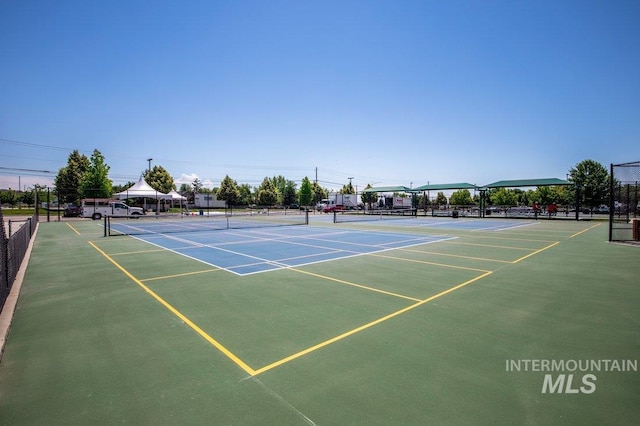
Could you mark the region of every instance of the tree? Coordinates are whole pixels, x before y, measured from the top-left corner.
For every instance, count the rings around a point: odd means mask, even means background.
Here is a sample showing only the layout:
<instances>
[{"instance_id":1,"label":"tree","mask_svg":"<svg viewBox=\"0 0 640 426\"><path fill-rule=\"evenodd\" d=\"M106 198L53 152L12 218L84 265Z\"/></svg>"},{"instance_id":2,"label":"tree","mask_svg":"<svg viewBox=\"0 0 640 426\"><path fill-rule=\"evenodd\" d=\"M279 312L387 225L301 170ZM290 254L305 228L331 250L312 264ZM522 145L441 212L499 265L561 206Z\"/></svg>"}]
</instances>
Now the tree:
<instances>
[{"instance_id":1,"label":"tree","mask_svg":"<svg viewBox=\"0 0 640 426\"><path fill-rule=\"evenodd\" d=\"M339 193L342 194L355 194L355 191L353 187L351 182L349 182L349 183L343 186Z\"/></svg>"},{"instance_id":2,"label":"tree","mask_svg":"<svg viewBox=\"0 0 640 426\"><path fill-rule=\"evenodd\" d=\"M452 193L450 200L450 204L460 206L465 206L472 205L473 203L469 189L461 189Z\"/></svg>"},{"instance_id":3,"label":"tree","mask_svg":"<svg viewBox=\"0 0 640 426\"><path fill-rule=\"evenodd\" d=\"M120 185L113 185L112 188L113 192L116 193L125 191L132 186L135 185L136 182L128 181L127 183Z\"/></svg>"},{"instance_id":4,"label":"tree","mask_svg":"<svg viewBox=\"0 0 640 426\"><path fill-rule=\"evenodd\" d=\"M436 197L435 204L439 206L445 205L449 204L448 203L447 199L443 192L438 192L437 196Z\"/></svg>"},{"instance_id":5,"label":"tree","mask_svg":"<svg viewBox=\"0 0 640 426\"><path fill-rule=\"evenodd\" d=\"M54 183L60 202L65 203L77 203L80 199L80 184L90 165L89 159L84 154L80 154L78 150L74 150L68 157L68 161L66 166L60 169L54 180Z\"/></svg>"},{"instance_id":6,"label":"tree","mask_svg":"<svg viewBox=\"0 0 640 426\"><path fill-rule=\"evenodd\" d=\"M302 180L299 195L299 204L302 206L308 206L312 203L313 199L312 185L308 177L305 176Z\"/></svg>"},{"instance_id":7,"label":"tree","mask_svg":"<svg viewBox=\"0 0 640 426\"><path fill-rule=\"evenodd\" d=\"M362 194L362 201L367 204L368 204L368 208L371 209L372 208L372 204L375 203L378 198L378 196L377 192L366 192L373 187L372 186L371 184L367 184L365 190Z\"/></svg>"},{"instance_id":8,"label":"tree","mask_svg":"<svg viewBox=\"0 0 640 426\"><path fill-rule=\"evenodd\" d=\"M179 193L184 196L185 195L192 191L192 187L189 185L184 183L182 184L181 184L178 190Z\"/></svg>"},{"instance_id":9,"label":"tree","mask_svg":"<svg viewBox=\"0 0 640 426\"><path fill-rule=\"evenodd\" d=\"M105 162L104 156L95 148L89 161L89 165L79 184L79 194L80 198L109 198L112 194L112 182L108 177L108 173L110 168Z\"/></svg>"},{"instance_id":10,"label":"tree","mask_svg":"<svg viewBox=\"0 0 640 426\"><path fill-rule=\"evenodd\" d=\"M203 185L201 181L197 178L195 178L195 179L192 183L192 192L194 193L198 193L203 187Z\"/></svg>"},{"instance_id":11,"label":"tree","mask_svg":"<svg viewBox=\"0 0 640 426\"><path fill-rule=\"evenodd\" d=\"M265 177L258 189L257 196L257 200L258 204L265 206L272 206L277 203L278 197L277 190L270 179L266 178Z\"/></svg>"},{"instance_id":12,"label":"tree","mask_svg":"<svg viewBox=\"0 0 640 426\"><path fill-rule=\"evenodd\" d=\"M286 179L285 179L282 175L271 178L271 181L273 186L276 190L277 194L277 200L275 204L285 204L284 199L284 193L286 185Z\"/></svg>"},{"instance_id":13,"label":"tree","mask_svg":"<svg viewBox=\"0 0 640 426\"><path fill-rule=\"evenodd\" d=\"M517 205L517 194L513 190L505 188L500 188L490 194L490 198L492 205L501 206L513 206Z\"/></svg>"},{"instance_id":14,"label":"tree","mask_svg":"<svg viewBox=\"0 0 640 426\"><path fill-rule=\"evenodd\" d=\"M21 202L27 204L29 208L30 207L34 204L35 198L34 192L30 190L29 190L22 193Z\"/></svg>"},{"instance_id":15,"label":"tree","mask_svg":"<svg viewBox=\"0 0 640 426\"><path fill-rule=\"evenodd\" d=\"M0 190L0 203L3 204L8 204L14 207L18 200L17 195L16 197L16 192L10 188L7 190Z\"/></svg>"},{"instance_id":16,"label":"tree","mask_svg":"<svg viewBox=\"0 0 640 426\"><path fill-rule=\"evenodd\" d=\"M316 204L322 200L328 198L328 191L320 186L315 180L312 184L313 202L313 204Z\"/></svg>"},{"instance_id":17,"label":"tree","mask_svg":"<svg viewBox=\"0 0 640 426\"><path fill-rule=\"evenodd\" d=\"M248 205L253 204L253 199L251 187L249 184L242 184L238 186L239 193L240 195L238 200L238 204L243 205Z\"/></svg>"},{"instance_id":18,"label":"tree","mask_svg":"<svg viewBox=\"0 0 640 426\"><path fill-rule=\"evenodd\" d=\"M601 164L593 160L588 159L577 164L574 168L570 169L568 181L574 183L574 187L570 189L574 200L577 200L579 204L587 207L591 210L603 204L607 204L609 196L609 174L606 168Z\"/></svg>"},{"instance_id":19,"label":"tree","mask_svg":"<svg viewBox=\"0 0 640 426\"><path fill-rule=\"evenodd\" d=\"M176 188L173 178L166 169L161 166L155 166L150 170L146 170L144 173L144 178L147 183L154 189L162 193L168 193Z\"/></svg>"},{"instance_id":20,"label":"tree","mask_svg":"<svg viewBox=\"0 0 640 426\"><path fill-rule=\"evenodd\" d=\"M224 200L229 208L232 208L233 205L236 204L240 196L240 193L237 186L237 183L227 175L226 175L222 182L219 190L216 195L219 200Z\"/></svg>"},{"instance_id":21,"label":"tree","mask_svg":"<svg viewBox=\"0 0 640 426\"><path fill-rule=\"evenodd\" d=\"M286 180L282 195L283 205L288 206L296 202L296 194L297 186L295 182L290 180Z\"/></svg>"}]
</instances>

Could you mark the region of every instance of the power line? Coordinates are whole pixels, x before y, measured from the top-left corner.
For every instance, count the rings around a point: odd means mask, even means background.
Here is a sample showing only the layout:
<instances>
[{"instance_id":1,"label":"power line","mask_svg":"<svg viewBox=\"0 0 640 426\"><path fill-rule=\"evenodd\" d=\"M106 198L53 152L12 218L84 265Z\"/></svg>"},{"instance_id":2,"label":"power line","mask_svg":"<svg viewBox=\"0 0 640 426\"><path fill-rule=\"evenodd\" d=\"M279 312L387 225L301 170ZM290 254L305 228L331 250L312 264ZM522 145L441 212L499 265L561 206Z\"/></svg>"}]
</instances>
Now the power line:
<instances>
[{"instance_id":1,"label":"power line","mask_svg":"<svg viewBox=\"0 0 640 426\"><path fill-rule=\"evenodd\" d=\"M60 150L65 151L74 151L75 149L51 145L39 144L34 143L15 140L10 139L0 138L0 142L3 142L15 145L33 147L52 149Z\"/></svg>"}]
</instances>

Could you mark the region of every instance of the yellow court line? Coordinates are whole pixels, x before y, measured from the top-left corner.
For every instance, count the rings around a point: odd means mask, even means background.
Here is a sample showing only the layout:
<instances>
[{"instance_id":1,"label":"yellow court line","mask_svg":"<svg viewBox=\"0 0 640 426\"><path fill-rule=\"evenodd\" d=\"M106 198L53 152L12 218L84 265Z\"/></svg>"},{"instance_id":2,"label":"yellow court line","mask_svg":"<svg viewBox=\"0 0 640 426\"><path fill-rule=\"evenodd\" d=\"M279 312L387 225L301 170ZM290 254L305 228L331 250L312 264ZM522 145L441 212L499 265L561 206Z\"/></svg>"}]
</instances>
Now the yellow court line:
<instances>
[{"instance_id":1,"label":"yellow court line","mask_svg":"<svg viewBox=\"0 0 640 426\"><path fill-rule=\"evenodd\" d=\"M512 263L512 261L495 259L487 258L483 258L468 256L459 255L447 253L442 253L430 251L425 251L406 249L397 249L400 251L404 251L423 254L427 254L443 256L448 257L453 257L471 260L474 260L490 262L507 263Z\"/></svg>"},{"instance_id":2,"label":"yellow court line","mask_svg":"<svg viewBox=\"0 0 640 426\"><path fill-rule=\"evenodd\" d=\"M66 223L67 226L74 231L77 235L81 235L79 231L74 227L68 223Z\"/></svg>"},{"instance_id":3,"label":"yellow court line","mask_svg":"<svg viewBox=\"0 0 640 426\"><path fill-rule=\"evenodd\" d=\"M484 273L491 272L483 269L466 267L446 264L439 263L420 260L410 259L399 257L390 256L388 255L372 254L373 256L391 259L396 260L400 260L404 261L409 262L424 264L448 268L465 270Z\"/></svg>"},{"instance_id":4,"label":"yellow court line","mask_svg":"<svg viewBox=\"0 0 640 426\"><path fill-rule=\"evenodd\" d=\"M518 250L523 250L530 251L535 249L518 247L508 246L503 246L484 244L471 243L459 242L447 241L443 241L440 243L449 244L465 245L472 246L486 247L493 248L509 249Z\"/></svg>"},{"instance_id":5,"label":"yellow court line","mask_svg":"<svg viewBox=\"0 0 640 426\"><path fill-rule=\"evenodd\" d=\"M592 229L601 225L600 223L593 225L590 227L582 230L570 236L569 238L573 238Z\"/></svg>"},{"instance_id":6,"label":"yellow court line","mask_svg":"<svg viewBox=\"0 0 640 426\"><path fill-rule=\"evenodd\" d=\"M89 244L92 246L108 260L119 269L128 277L165 307L172 313L186 324L198 334L219 350L232 361L246 372L252 376L256 374L256 372L239 358L220 343L205 332L188 318L176 309L129 272L93 243L89 240Z\"/></svg>"},{"instance_id":7,"label":"yellow court line","mask_svg":"<svg viewBox=\"0 0 640 426\"><path fill-rule=\"evenodd\" d=\"M543 243L556 241L554 240L539 239L523 238L509 237L499 236L480 234L465 234L460 237L467 238L486 239L513 241L537 242Z\"/></svg>"},{"instance_id":8,"label":"yellow court line","mask_svg":"<svg viewBox=\"0 0 640 426\"><path fill-rule=\"evenodd\" d=\"M514 264L518 263L523 260L535 255L541 252L557 245L561 243L559 242L554 242L554 243L542 248L535 251L522 257L517 259L512 262Z\"/></svg>"},{"instance_id":9,"label":"yellow court line","mask_svg":"<svg viewBox=\"0 0 640 426\"><path fill-rule=\"evenodd\" d=\"M380 293L396 297L414 301L419 301L422 299L419 299L403 295L374 288L359 284L358 284L343 280L310 272L294 268L289 268L290 270L319 278L332 281L351 286L364 289L366 290Z\"/></svg>"},{"instance_id":10,"label":"yellow court line","mask_svg":"<svg viewBox=\"0 0 640 426\"><path fill-rule=\"evenodd\" d=\"M222 269L218 268L216 269L211 269L199 271L183 273L164 276L153 277L153 278L140 279L141 282L145 282L161 280L168 279L177 278L186 276L202 274L222 271Z\"/></svg>"},{"instance_id":11,"label":"yellow court line","mask_svg":"<svg viewBox=\"0 0 640 426\"><path fill-rule=\"evenodd\" d=\"M308 354L338 341L379 324L409 311L461 288L492 274L491 270L472 279L464 282L448 289L428 298L373 321L351 330L294 354L256 370L253 375L255 376Z\"/></svg>"}]
</instances>

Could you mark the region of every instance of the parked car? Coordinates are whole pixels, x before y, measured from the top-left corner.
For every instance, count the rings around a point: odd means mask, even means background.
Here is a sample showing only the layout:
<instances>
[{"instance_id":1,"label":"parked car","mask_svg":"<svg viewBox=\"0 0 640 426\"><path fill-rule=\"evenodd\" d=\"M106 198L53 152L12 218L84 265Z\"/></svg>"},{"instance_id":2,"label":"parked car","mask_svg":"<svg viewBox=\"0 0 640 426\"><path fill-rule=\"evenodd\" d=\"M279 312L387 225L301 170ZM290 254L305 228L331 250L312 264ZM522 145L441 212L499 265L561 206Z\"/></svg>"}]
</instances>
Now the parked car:
<instances>
[{"instance_id":1,"label":"parked car","mask_svg":"<svg viewBox=\"0 0 640 426\"><path fill-rule=\"evenodd\" d=\"M332 206L327 206L322 209L322 212L326 213L330 213L336 211L342 211L344 210L343 206L340 206L334 205Z\"/></svg>"},{"instance_id":2,"label":"parked car","mask_svg":"<svg viewBox=\"0 0 640 426\"><path fill-rule=\"evenodd\" d=\"M80 208L78 205L72 204L68 204L65 208L63 212L63 216L66 217L78 217L80 214Z\"/></svg>"}]
</instances>

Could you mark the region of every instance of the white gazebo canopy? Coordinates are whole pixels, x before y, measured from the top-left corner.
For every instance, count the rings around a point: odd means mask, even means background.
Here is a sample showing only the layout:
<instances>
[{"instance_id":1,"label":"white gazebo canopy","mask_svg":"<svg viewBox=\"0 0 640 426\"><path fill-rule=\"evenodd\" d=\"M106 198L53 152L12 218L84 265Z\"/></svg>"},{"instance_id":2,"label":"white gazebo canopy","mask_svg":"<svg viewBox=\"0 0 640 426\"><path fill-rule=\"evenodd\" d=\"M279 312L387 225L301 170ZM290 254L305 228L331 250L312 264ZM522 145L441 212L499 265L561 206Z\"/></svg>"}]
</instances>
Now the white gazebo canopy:
<instances>
[{"instance_id":1,"label":"white gazebo canopy","mask_svg":"<svg viewBox=\"0 0 640 426\"><path fill-rule=\"evenodd\" d=\"M121 192L114 194L118 199L143 198L163 199L167 199L167 194L158 191L154 189L146 183L142 177L138 182L127 189Z\"/></svg>"},{"instance_id":2,"label":"white gazebo canopy","mask_svg":"<svg viewBox=\"0 0 640 426\"><path fill-rule=\"evenodd\" d=\"M187 197L184 197L174 190L171 190L165 197L165 199L173 201L182 201L187 200Z\"/></svg>"}]
</instances>

